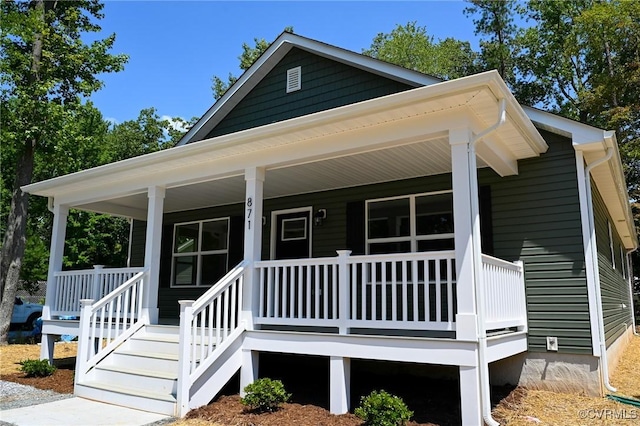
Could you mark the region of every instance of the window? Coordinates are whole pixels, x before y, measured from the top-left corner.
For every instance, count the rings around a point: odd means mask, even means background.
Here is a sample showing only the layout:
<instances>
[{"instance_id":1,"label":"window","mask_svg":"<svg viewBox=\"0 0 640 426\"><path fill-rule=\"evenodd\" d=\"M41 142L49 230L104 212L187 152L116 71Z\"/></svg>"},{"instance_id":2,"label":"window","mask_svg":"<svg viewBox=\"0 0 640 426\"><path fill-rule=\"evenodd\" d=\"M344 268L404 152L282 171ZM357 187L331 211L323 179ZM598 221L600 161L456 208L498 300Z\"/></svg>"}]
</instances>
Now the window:
<instances>
[{"instance_id":1,"label":"window","mask_svg":"<svg viewBox=\"0 0 640 426\"><path fill-rule=\"evenodd\" d=\"M367 231L367 253L374 254L425 251L450 250L454 249L453 202L451 190L430 193L367 201L366 215Z\"/></svg>"},{"instance_id":2,"label":"window","mask_svg":"<svg viewBox=\"0 0 640 426\"><path fill-rule=\"evenodd\" d=\"M215 284L227 271L228 256L229 218L209 220L177 224L174 227L174 237L172 261L172 286L209 286Z\"/></svg>"}]
</instances>

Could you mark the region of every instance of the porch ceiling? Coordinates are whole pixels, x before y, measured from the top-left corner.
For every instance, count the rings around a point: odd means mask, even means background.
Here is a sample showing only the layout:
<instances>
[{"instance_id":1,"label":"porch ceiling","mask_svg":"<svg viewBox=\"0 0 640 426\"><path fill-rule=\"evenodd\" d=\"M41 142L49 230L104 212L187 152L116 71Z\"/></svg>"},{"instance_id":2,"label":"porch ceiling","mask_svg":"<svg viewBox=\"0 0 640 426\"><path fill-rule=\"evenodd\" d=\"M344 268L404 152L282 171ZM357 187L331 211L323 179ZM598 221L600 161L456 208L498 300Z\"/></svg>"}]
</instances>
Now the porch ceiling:
<instances>
[{"instance_id":1,"label":"porch ceiling","mask_svg":"<svg viewBox=\"0 0 640 426\"><path fill-rule=\"evenodd\" d=\"M494 124L498 116L498 99L507 99L507 122L478 145L479 167L490 166L500 175L516 174L518 160L538 155L546 150L547 146L497 73L489 72L448 82L440 83L194 143L49 180L24 187L25 192L55 198L55 202L83 209L133 217L142 219L146 217L146 191L149 186L161 186L167 188L165 212L238 202L244 198L244 172L246 168L262 167L266 168L265 197L274 197L449 172L451 164L448 130L465 127L476 134Z\"/></svg>"},{"instance_id":2,"label":"porch ceiling","mask_svg":"<svg viewBox=\"0 0 640 426\"><path fill-rule=\"evenodd\" d=\"M314 162L279 167L267 170L264 186L264 198L272 198L411 178L446 173L451 171L451 159L448 138L441 137L432 140L385 149L337 157ZM166 192L164 208L166 213L242 202L245 196L244 175L237 175L220 179L169 188ZM93 211L103 211L106 207L110 211L140 219L146 219L147 194L143 192L111 200L85 204L77 207ZM487 167L483 160L478 160L479 167Z\"/></svg>"}]
</instances>

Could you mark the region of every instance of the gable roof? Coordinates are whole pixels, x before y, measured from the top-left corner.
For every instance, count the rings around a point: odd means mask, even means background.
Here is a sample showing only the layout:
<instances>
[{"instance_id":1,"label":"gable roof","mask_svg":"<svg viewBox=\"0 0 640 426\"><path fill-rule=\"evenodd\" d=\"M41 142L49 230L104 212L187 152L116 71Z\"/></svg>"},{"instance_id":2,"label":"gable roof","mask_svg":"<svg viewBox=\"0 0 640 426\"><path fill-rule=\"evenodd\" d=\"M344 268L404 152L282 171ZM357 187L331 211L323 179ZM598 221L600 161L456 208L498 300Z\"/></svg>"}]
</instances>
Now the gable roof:
<instances>
[{"instance_id":1,"label":"gable roof","mask_svg":"<svg viewBox=\"0 0 640 426\"><path fill-rule=\"evenodd\" d=\"M426 86L441 82L441 79L344 49L311 39L287 32L283 32L252 65L225 93L191 128L175 146L180 146L203 139L278 63L290 50L294 47L394 80L416 87Z\"/></svg>"}]
</instances>

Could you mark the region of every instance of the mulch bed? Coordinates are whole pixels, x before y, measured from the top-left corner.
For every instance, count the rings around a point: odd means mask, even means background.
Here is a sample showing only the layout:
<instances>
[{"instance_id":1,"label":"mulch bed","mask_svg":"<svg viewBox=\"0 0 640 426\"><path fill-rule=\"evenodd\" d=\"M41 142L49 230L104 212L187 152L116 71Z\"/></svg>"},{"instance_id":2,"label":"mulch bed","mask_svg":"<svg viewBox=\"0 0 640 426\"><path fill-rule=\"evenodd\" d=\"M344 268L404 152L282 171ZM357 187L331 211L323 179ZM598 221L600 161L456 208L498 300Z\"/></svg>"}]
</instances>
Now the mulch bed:
<instances>
[{"instance_id":1,"label":"mulch bed","mask_svg":"<svg viewBox=\"0 0 640 426\"><path fill-rule=\"evenodd\" d=\"M314 426L318 425L331 426L362 426L362 421L353 414L333 415L324 409L313 405L303 405L295 403L286 403L276 412L258 414L247 411L241 403L238 395L221 396L215 403L188 412L187 419L200 419L225 425L248 426L276 426L287 425Z\"/></svg>"},{"instance_id":2,"label":"mulch bed","mask_svg":"<svg viewBox=\"0 0 640 426\"><path fill-rule=\"evenodd\" d=\"M51 390L58 393L68 394L72 394L74 390L74 373L73 369L65 368L58 368L51 376L43 377L25 377L25 373L15 373L3 374L1 377L2 380L9 381L34 387L43 390Z\"/></svg>"}]
</instances>

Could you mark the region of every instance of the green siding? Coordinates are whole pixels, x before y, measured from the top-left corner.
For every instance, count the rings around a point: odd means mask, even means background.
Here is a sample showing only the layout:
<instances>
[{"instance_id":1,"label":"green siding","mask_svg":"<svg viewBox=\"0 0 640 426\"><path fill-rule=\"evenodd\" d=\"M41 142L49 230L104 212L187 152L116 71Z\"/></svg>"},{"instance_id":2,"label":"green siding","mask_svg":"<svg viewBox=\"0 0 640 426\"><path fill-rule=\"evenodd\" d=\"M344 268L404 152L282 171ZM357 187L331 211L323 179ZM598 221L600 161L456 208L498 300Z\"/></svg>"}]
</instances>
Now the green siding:
<instances>
[{"instance_id":1,"label":"green siding","mask_svg":"<svg viewBox=\"0 0 640 426\"><path fill-rule=\"evenodd\" d=\"M519 161L519 175L501 178L489 170L481 170L481 183L491 185L493 214L494 250L496 257L513 261L519 259L524 262L525 270L530 351L546 351L546 336L557 336L559 343L559 352L572 353L592 353L587 289L575 157L575 153L569 140L547 132L540 131L549 146L549 151L537 158Z\"/></svg>"},{"instance_id":2,"label":"green siding","mask_svg":"<svg viewBox=\"0 0 640 426\"><path fill-rule=\"evenodd\" d=\"M144 266L145 238L146 240L146 221L134 220L133 223L133 229L131 237L132 241L131 240L130 267L140 267Z\"/></svg>"},{"instance_id":3,"label":"green siding","mask_svg":"<svg viewBox=\"0 0 640 426\"><path fill-rule=\"evenodd\" d=\"M409 85L385 78L369 72L307 52L298 48L293 48L282 59L221 121L205 138L210 138L338 107L410 89ZM301 65L301 90L286 94L286 74L287 70Z\"/></svg>"},{"instance_id":4,"label":"green siding","mask_svg":"<svg viewBox=\"0 0 640 426\"><path fill-rule=\"evenodd\" d=\"M596 231L596 243L598 255L598 264L601 294L602 298L602 309L606 344L607 348L619 337L623 334L627 327L632 324L631 308L632 304L629 298L629 284L623 275L623 264L624 260L621 255L621 241L612 220L608 214L603 200L596 187L592 183L592 194L594 210L594 219ZM610 222L614 248L612 260L608 224ZM620 306L624 304L626 308Z\"/></svg>"}]
</instances>

